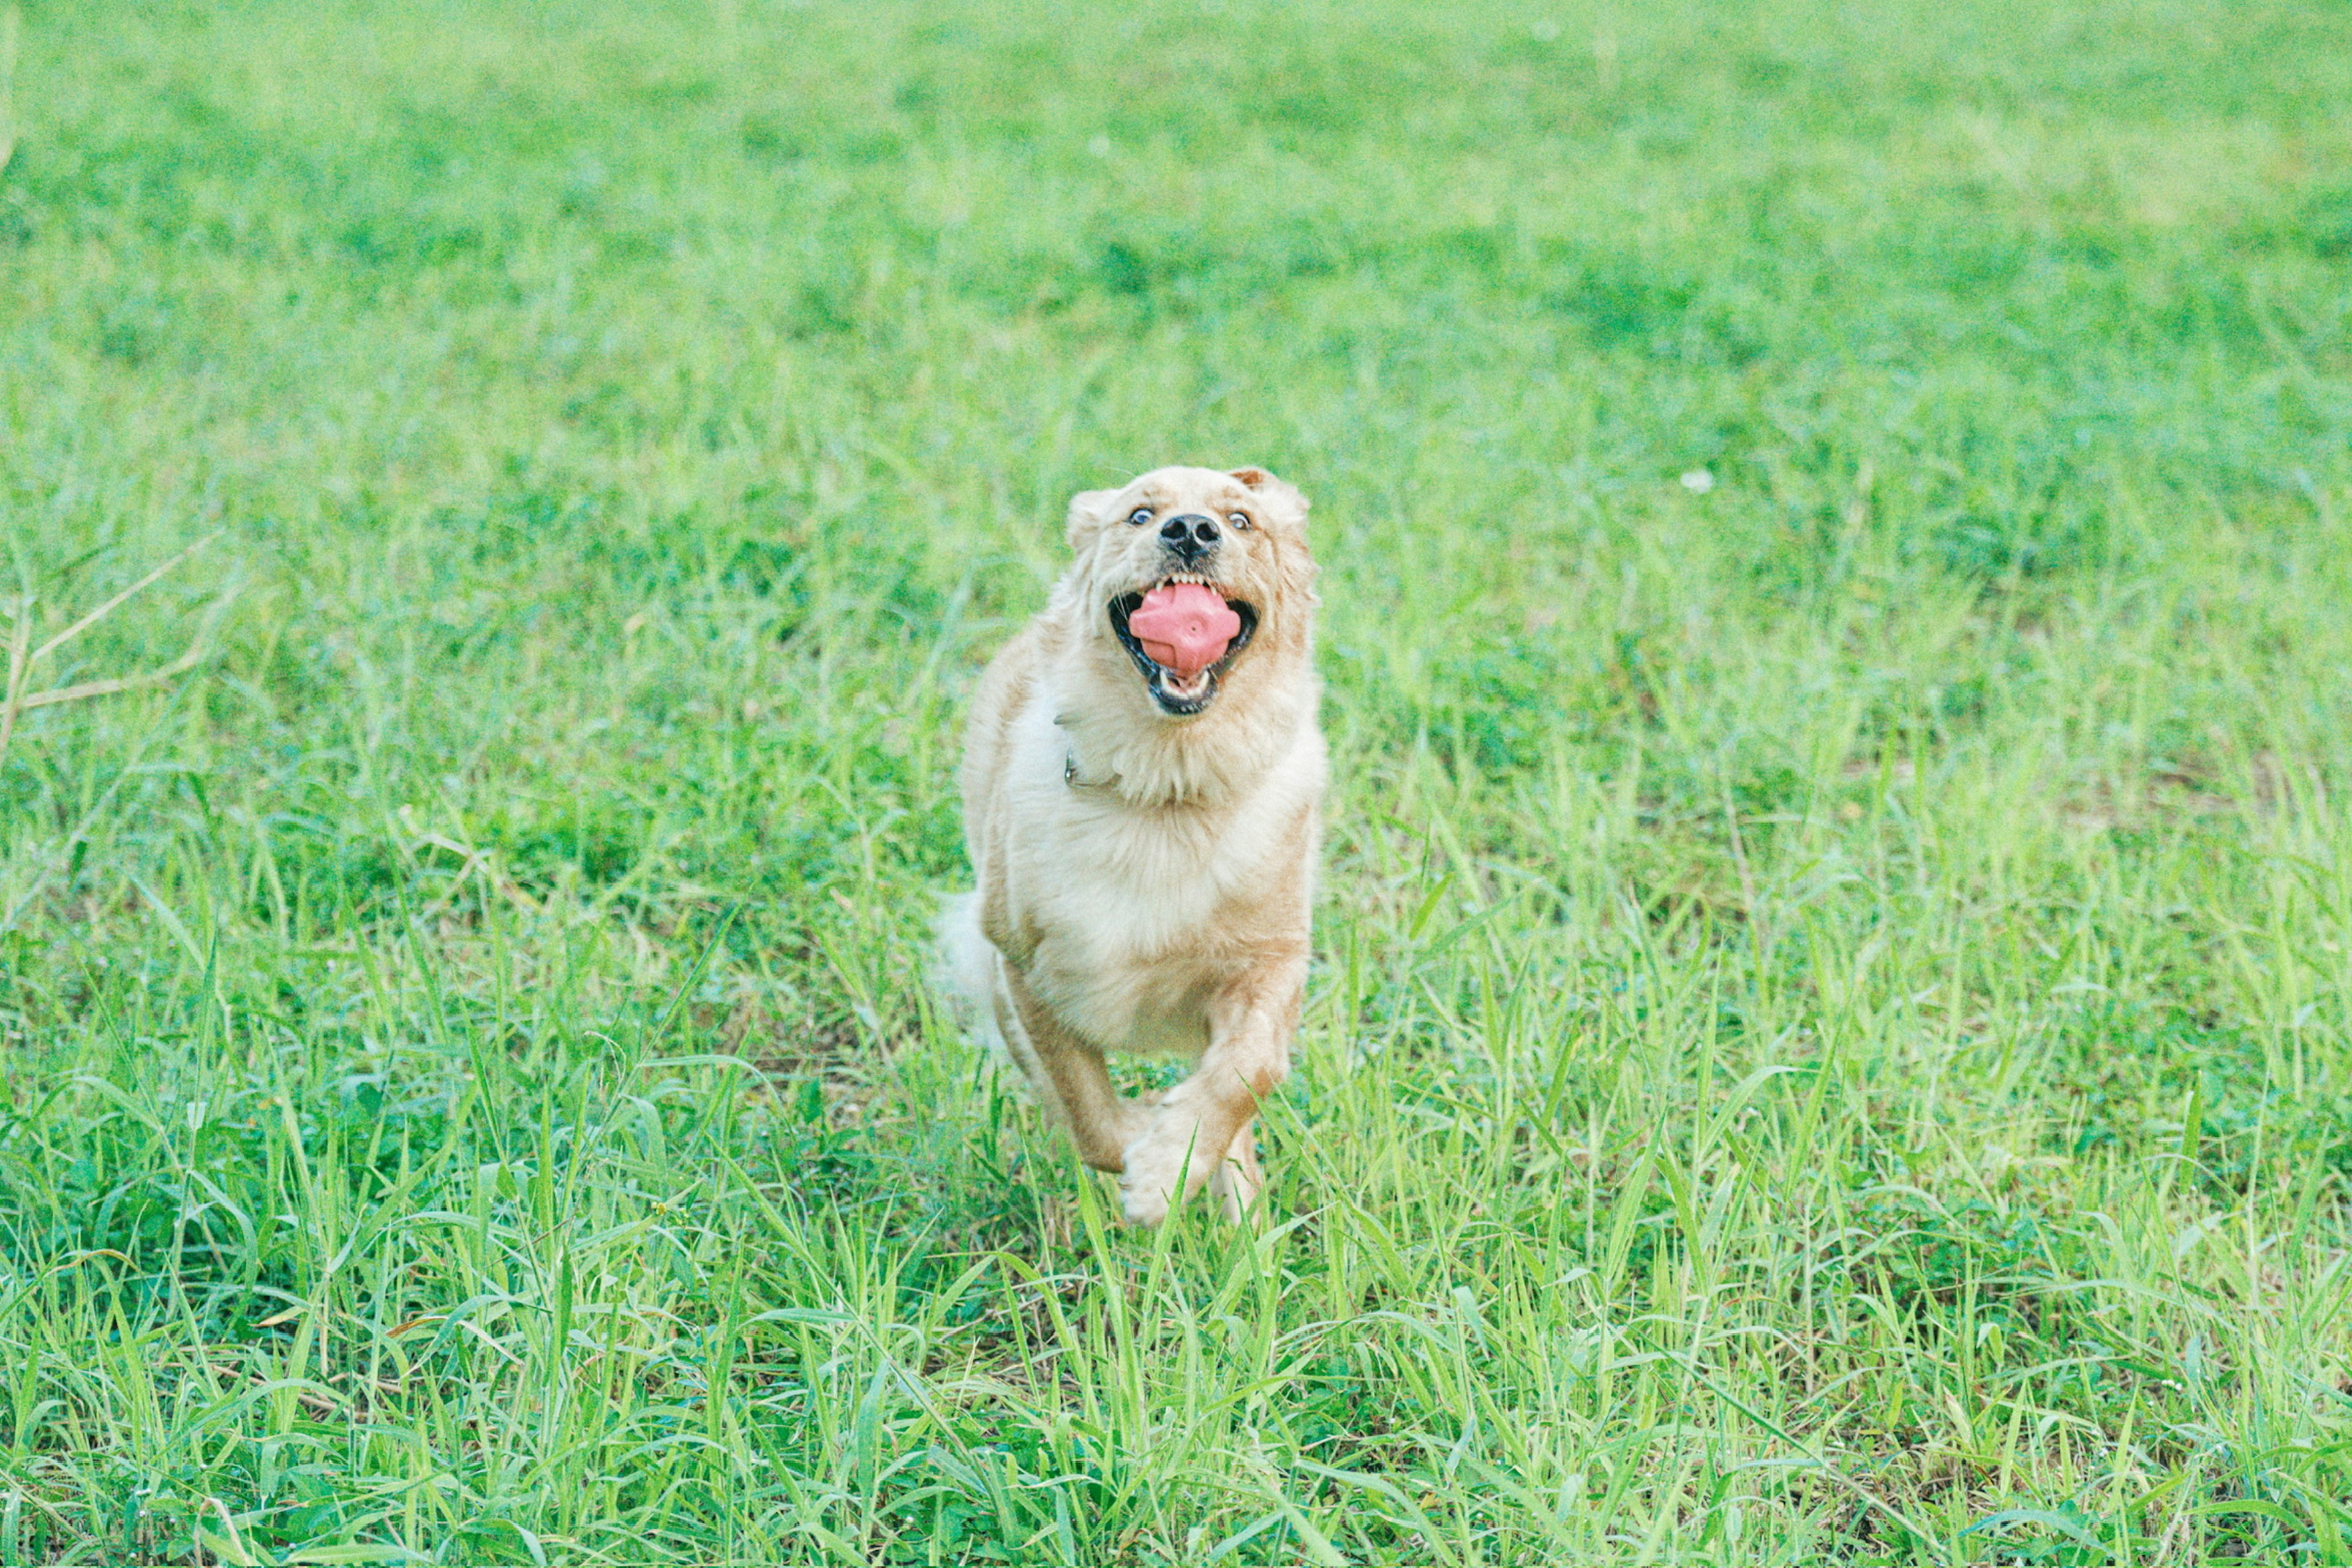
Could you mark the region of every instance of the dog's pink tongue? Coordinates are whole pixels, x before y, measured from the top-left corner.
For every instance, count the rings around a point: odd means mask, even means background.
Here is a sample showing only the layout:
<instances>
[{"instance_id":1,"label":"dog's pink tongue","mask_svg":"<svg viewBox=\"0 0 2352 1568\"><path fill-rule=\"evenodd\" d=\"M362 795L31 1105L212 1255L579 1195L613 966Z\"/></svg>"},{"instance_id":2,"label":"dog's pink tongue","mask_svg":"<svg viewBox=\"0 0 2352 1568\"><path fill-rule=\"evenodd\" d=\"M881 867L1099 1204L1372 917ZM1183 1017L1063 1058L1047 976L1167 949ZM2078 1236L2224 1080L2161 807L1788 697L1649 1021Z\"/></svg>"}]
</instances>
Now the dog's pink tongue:
<instances>
[{"instance_id":1,"label":"dog's pink tongue","mask_svg":"<svg viewBox=\"0 0 2352 1568\"><path fill-rule=\"evenodd\" d=\"M1129 629L1154 661L1188 678L1207 668L1223 656L1242 627L1239 616L1213 588L1194 584L1172 584L1150 591L1129 618Z\"/></svg>"}]
</instances>

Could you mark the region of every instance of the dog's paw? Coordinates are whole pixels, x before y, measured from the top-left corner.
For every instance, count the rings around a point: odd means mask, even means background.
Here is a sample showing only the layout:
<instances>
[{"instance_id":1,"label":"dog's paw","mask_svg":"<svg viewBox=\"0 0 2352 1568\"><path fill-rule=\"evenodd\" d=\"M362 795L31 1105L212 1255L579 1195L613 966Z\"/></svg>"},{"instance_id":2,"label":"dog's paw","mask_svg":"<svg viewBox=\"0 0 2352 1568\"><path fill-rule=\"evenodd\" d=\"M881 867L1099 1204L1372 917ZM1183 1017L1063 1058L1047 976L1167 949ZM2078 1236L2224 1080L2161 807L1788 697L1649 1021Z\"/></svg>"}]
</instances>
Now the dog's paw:
<instances>
[{"instance_id":1,"label":"dog's paw","mask_svg":"<svg viewBox=\"0 0 2352 1568\"><path fill-rule=\"evenodd\" d=\"M1156 1226L1163 1222L1170 1211L1166 1190L1139 1186L1130 1176L1122 1178L1119 1184L1123 1215L1128 1225L1147 1228Z\"/></svg>"},{"instance_id":2,"label":"dog's paw","mask_svg":"<svg viewBox=\"0 0 2352 1568\"><path fill-rule=\"evenodd\" d=\"M1144 1095L1119 1098L1117 1101L1118 1115L1118 1128L1123 1151L1133 1146L1150 1131L1158 1116L1159 1101L1157 1090Z\"/></svg>"},{"instance_id":3,"label":"dog's paw","mask_svg":"<svg viewBox=\"0 0 2352 1568\"><path fill-rule=\"evenodd\" d=\"M1198 1126L1191 1118L1162 1115L1152 1120L1125 1148L1120 1187L1125 1215L1130 1224L1151 1226L1160 1223L1181 1191L1193 1191L1202 1185L1208 1174L1193 1146Z\"/></svg>"}]
</instances>

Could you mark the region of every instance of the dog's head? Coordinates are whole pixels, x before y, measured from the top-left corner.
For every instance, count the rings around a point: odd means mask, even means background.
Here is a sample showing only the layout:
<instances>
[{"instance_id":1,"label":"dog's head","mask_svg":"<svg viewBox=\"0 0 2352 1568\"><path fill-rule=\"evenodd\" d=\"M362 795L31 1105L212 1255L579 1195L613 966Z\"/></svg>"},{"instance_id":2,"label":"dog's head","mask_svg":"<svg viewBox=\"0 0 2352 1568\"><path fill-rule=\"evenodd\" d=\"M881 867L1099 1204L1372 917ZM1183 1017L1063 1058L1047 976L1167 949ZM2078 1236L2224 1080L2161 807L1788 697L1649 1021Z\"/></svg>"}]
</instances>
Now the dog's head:
<instances>
[{"instance_id":1,"label":"dog's head","mask_svg":"<svg viewBox=\"0 0 2352 1568\"><path fill-rule=\"evenodd\" d=\"M1245 661L1304 651L1309 635L1316 569L1304 534L1307 502L1294 488L1259 468L1219 470L1171 466L1144 475L1120 489L1079 493L1071 500L1066 535L1076 558L1069 583L1090 622L1086 634L1115 662L1129 662L1159 716L1187 719L1207 710Z\"/></svg>"}]
</instances>

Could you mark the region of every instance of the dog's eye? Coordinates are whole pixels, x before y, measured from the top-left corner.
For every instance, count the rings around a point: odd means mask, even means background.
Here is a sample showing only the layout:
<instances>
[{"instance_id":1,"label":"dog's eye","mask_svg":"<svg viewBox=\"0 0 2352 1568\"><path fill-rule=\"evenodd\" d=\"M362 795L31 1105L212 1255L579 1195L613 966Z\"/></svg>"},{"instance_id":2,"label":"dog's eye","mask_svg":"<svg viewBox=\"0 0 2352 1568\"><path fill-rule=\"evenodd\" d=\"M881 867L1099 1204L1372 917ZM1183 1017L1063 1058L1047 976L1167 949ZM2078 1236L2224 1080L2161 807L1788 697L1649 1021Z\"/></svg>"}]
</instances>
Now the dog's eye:
<instances>
[{"instance_id":1,"label":"dog's eye","mask_svg":"<svg viewBox=\"0 0 2352 1568\"><path fill-rule=\"evenodd\" d=\"M1229 514L1227 521L1237 530L1248 530L1252 525L1249 517L1244 512L1236 511Z\"/></svg>"},{"instance_id":2,"label":"dog's eye","mask_svg":"<svg viewBox=\"0 0 2352 1568\"><path fill-rule=\"evenodd\" d=\"M1139 526L1149 522L1153 515L1151 509L1143 506L1130 513L1127 520L1130 525Z\"/></svg>"}]
</instances>

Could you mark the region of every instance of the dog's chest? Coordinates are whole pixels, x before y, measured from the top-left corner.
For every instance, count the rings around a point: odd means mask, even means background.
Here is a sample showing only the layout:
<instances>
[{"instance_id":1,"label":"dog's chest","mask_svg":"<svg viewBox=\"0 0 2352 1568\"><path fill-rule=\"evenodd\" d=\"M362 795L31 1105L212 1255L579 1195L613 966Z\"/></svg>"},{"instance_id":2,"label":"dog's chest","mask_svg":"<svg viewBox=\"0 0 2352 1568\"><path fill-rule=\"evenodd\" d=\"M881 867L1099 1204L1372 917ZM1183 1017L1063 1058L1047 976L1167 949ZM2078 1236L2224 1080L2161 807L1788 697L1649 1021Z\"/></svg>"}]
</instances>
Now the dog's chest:
<instances>
[{"instance_id":1,"label":"dog's chest","mask_svg":"<svg viewBox=\"0 0 2352 1568\"><path fill-rule=\"evenodd\" d=\"M1228 964L1218 914L1242 868L1234 846L1189 843L1190 836L1080 817L1066 857L1053 855L1033 868L1042 940L1033 960L1032 980L1079 1031L1107 1047L1195 1054L1206 1046L1206 1005Z\"/></svg>"},{"instance_id":2,"label":"dog's chest","mask_svg":"<svg viewBox=\"0 0 2352 1568\"><path fill-rule=\"evenodd\" d=\"M1229 900L1265 880L1280 850L1278 824L1267 820L1279 801L1253 801L1248 807L1210 813L1140 812L1126 807L1107 791L1064 784L1028 869L1040 904L1061 932L1083 937L1099 958L1109 963L1128 954L1147 961L1176 948L1195 948Z\"/></svg>"},{"instance_id":3,"label":"dog's chest","mask_svg":"<svg viewBox=\"0 0 2352 1568\"><path fill-rule=\"evenodd\" d=\"M1099 956L1111 961L1125 953L1149 959L1174 946L1196 946L1199 931L1213 922L1221 905L1263 860L1265 847L1246 819L1213 822L1139 820L1087 799L1065 815L1066 854L1053 856L1044 867L1046 897L1062 911L1065 930L1087 935Z\"/></svg>"},{"instance_id":4,"label":"dog's chest","mask_svg":"<svg viewBox=\"0 0 2352 1568\"><path fill-rule=\"evenodd\" d=\"M1207 1001L1232 966L1248 958L1235 944L1236 910L1262 905L1268 890L1291 881L1286 862L1307 852L1299 830L1312 789L1279 770L1249 798L1215 811L1137 810L1104 786L1068 777L1064 751L1053 742L1029 751L1017 788L1030 832L1015 853L1030 928L1038 937L1029 978L1071 1024L1099 1043L1126 1049L1198 1051L1205 1043Z\"/></svg>"}]
</instances>

